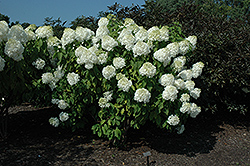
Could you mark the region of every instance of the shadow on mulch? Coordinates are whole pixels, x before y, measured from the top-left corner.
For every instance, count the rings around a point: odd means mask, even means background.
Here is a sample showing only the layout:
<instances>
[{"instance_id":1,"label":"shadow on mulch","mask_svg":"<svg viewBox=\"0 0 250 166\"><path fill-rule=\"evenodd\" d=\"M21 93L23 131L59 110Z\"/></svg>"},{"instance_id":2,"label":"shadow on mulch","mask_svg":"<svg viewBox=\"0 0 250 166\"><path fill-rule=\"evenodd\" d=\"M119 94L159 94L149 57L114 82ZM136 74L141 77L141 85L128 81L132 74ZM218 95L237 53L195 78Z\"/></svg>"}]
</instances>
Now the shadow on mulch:
<instances>
[{"instance_id":1,"label":"shadow on mulch","mask_svg":"<svg viewBox=\"0 0 250 166\"><path fill-rule=\"evenodd\" d=\"M48 118L58 116L60 111L49 108L26 111L24 107L24 111L18 111L9 115L9 137L7 141L0 141L0 165L79 165L79 163L89 163L87 165L99 165L100 161L96 158L90 157L93 153L107 153L108 150L113 149L109 145L108 141L97 137L96 135L93 135L91 129L81 129L73 133L69 129L53 128L48 122ZM250 118L249 113L246 115L241 115L237 113L228 113L227 111L213 114L208 112L204 112L195 119L190 118L185 127L186 129L184 133L180 135L172 133L156 128L154 124L148 123L139 130L130 130L128 136L128 144L126 148L121 150L129 152L133 149L139 148L140 154L150 149L156 151L159 153L185 155L189 157L193 157L197 154L205 154L210 152L214 147L217 141L216 134L223 130L219 125L229 124L237 128L243 128L249 130L250 124L249 120ZM126 156L120 156L124 166L124 164ZM117 152L117 148L113 153L112 156ZM106 162L112 159L107 159Z\"/></svg>"}]
</instances>

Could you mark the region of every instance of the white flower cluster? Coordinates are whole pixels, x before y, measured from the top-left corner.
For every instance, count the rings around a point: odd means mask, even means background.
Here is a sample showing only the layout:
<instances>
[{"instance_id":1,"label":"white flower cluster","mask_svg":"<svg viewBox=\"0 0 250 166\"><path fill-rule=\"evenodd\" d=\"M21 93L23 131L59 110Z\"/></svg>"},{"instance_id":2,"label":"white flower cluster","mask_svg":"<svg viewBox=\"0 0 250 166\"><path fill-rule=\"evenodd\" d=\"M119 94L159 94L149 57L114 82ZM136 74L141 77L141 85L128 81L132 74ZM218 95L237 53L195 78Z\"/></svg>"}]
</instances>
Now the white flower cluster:
<instances>
[{"instance_id":1,"label":"white flower cluster","mask_svg":"<svg viewBox=\"0 0 250 166\"><path fill-rule=\"evenodd\" d=\"M45 65L46 64L44 60L40 58L39 58L31 64L34 66L39 70L43 69Z\"/></svg>"},{"instance_id":2,"label":"white flower cluster","mask_svg":"<svg viewBox=\"0 0 250 166\"><path fill-rule=\"evenodd\" d=\"M113 65L109 65L105 67L104 67L102 71L102 74L105 79L109 80L113 77L116 76L116 71L115 67L111 66Z\"/></svg>"},{"instance_id":3,"label":"white flower cluster","mask_svg":"<svg viewBox=\"0 0 250 166\"><path fill-rule=\"evenodd\" d=\"M145 62L139 70L140 75L150 77L148 78L152 78L156 73L156 68L153 64L149 62Z\"/></svg>"},{"instance_id":4,"label":"white flower cluster","mask_svg":"<svg viewBox=\"0 0 250 166\"><path fill-rule=\"evenodd\" d=\"M60 123L58 118L56 117L51 117L49 120L50 125L55 126L53 127L58 127Z\"/></svg>"},{"instance_id":5,"label":"white flower cluster","mask_svg":"<svg viewBox=\"0 0 250 166\"><path fill-rule=\"evenodd\" d=\"M163 74L159 80L159 82L162 86L166 87L167 86L173 85L175 81L175 77L171 74L164 74L164 76Z\"/></svg>"},{"instance_id":6,"label":"white flower cluster","mask_svg":"<svg viewBox=\"0 0 250 166\"><path fill-rule=\"evenodd\" d=\"M11 39L13 38L9 39L5 46L5 48L4 53L10 57L11 58L15 60L15 61L19 61L23 59L23 57L22 53L24 52L24 48L20 41L19 40Z\"/></svg>"},{"instance_id":7,"label":"white flower cluster","mask_svg":"<svg viewBox=\"0 0 250 166\"><path fill-rule=\"evenodd\" d=\"M76 40L77 36L75 30L74 30L70 28L65 28L62 36L61 41L63 48L68 44L70 44Z\"/></svg>"},{"instance_id":8,"label":"white flower cluster","mask_svg":"<svg viewBox=\"0 0 250 166\"><path fill-rule=\"evenodd\" d=\"M7 36L9 29L8 25L6 21L0 21L0 44L2 42L6 42L7 40Z\"/></svg>"},{"instance_id":9,"label":"white flower cluster","mask_svg":"<svg viewBox=\"0 0 250 166\"><path fill-rule=\"evenodd\" d=\"M147 43L146 43L142 41L138 41L134 46L132 50L133 50L134 57L140 56L143 55L148 55L150 52L150 48Z\"/></svg>"},{"instance_id":10,"label":"white flower cluster","mask_svg":"<svg viewBox=\"0 0 250 166\"><path fill-rule=\"evenodd\" d=\"M23 44L25 44L28 40L28 36L26 32L20 24L18 24L13 26L9 29L8 34L7 36L9 41L9 39L14 39L21 42Z\"/></svg>"},{"instance_id":11,"label":"white flower cluster","mask_svg":"<svg viewBox=\"0 0 250 166\"><path fill-rule=\"evenodd\" d=\"M123 77L120 79L119 79L117 84L118 88L123 90L124 92L128 92L130 87L132 86L132 81L127 78L125 76Z\"/></svg>"},{"instance_id":12,"label":"white flower cluster","mask_svg":"<svg viewBox=\"0 0 250 166\"><path fill-rule=\"evenodd\" d=\"M78 26L75 31L76 31L76 39L81 42L83 42L91 39L95 34L94 32L87 28L85 28Z\"/></svg>"},{"instance_id":13,"label":"white flower cluster","mask_svg":"<svg viewBox=\"0 0 250 166\"><path fill-rule=\"evenodd\" d=\"M177 100L177 97L178 91L176 87L172 85L168 85L170 86L166 86L162 94L163 99L172 101L173 102L176 98Z\"/></svg>"},{"instance_id":14,"label":"white flower cluster","mask_svg":"<svg viewBox=\"0 0 250 166\"><path fill-rule=\"evenodd\" d=\"M4 71L3 70L5 66L5 61L0 55L0 71Z\"/></svg>"},{"instance_id":15,"label":"white flower cluster","mask_svg":"<svg viewBox=\"0 0 250 166\"><path fill-rule=\"evenodd\" d=\"M53 36L53 28L50 26L42 26L38 28L37 28L35 32L37 38L47 38L48 40L48 38Z\"/></svg>"},{"instance_id":16,"label":"white flower cluster","mask_svg":"<svg viewBox=\"0 0 250 166\"><path fill-rule=\"evenodd\" d=\"M80 78L79 74L77 74L73 72L72 73L68 73L67 76L67 80L68 82L71 86L77 84L77 83L80 79Z\"/></svg>"},{"instance_id":17,"label":"white flower cluster","mask_svg":"<svg viewBox=\"0 0 250 166\"><path fill-rule=\"evenodd\" d=\"M102 35L102 48L108 51L111 51L114 47L118 46L118 42L114 39L108 35L104 35L103 37Z\"/></svg>"},{"instance_id":18,"label":"white flower cluster","mask_svg":"<svg viewBox=\"0 0 250 166\"><path fill-rule=\"evenodd\" d=\"M170 115L168 118L167 123L173 126L175 126L179 124L180 120L178 116L176 115Z\"/></svg>"},{"instance_id":19,"label":"white flower cluster","mask_svg":"<svg viewBox=\"0 0 250 166\"><path fill-rule=\"evenodd\" d=\"M69 118L69 114L65 112L61 112L59 115L59 119L63 122L67 121Z\"/></svg>"},{"instance_id":20,"label":"white flower cluster","mask_svg":"<svg viewBox=\"0 0 250 166\"><path fill-rule=\"evenodd\" d=\"M69 118L69 114L65 112L61 112L59 115L59 119L56 117L51 117L49 120L50 125L55 126L53 127L58 127L60 123L61 122L59 121L64 122L68 120ZM60 118L60 121L59 120Z\"/></svg>"},{"instance_id":21,"label":"white flower cluster","mask_svg":"<svg viewBox=\"0 0 250 166\"><path fill-rule=\"evenodd\" d=\"M56 84L64 75L64 71L63 71L61 66L58 66L58 67L54 73L46 72L48 73L43 73L42 76L42 81L44 84L48 84L53 92L54 87L55 88L56 88Z\"/></svg>"},{"instance_id":22,"label":"white flower cluster","mask_svg":"<svg viewBox=\"0 0 250 166\"><path fill-rule=\"evenodd\" d=\"M94 52L92 51L90 50L92 49L87 49L86 47L80 46L75 50L75 54L77 58L77 63L80 64L84 64L86 69L90 69L93 68L94 64L97 64L99 62L98 58Z\"/></svg>"},{"instance_id":23,"label":"white flower cluster","mask_svg":"<svg viewBox=\"0 0 250 166\"><path fill-rule=\"evenodd\" d=\"M68 107L69 107L69 104L63 100L61 99L62 100L57 99L53 99L52 98L51 103L54 104L58 105L58 108L64 110Z\"/></svg>"},{"instance_id":24,"label":"white flower cluster","mask_svg":"<svg viewBox=\"0 0 250 166\"><path fill-rule=\"evenodd\" d=\"M198 107L195 103L183 102L181 108L180 107L180 112L184 114L185 113L189 114L191 116L189 117L195 118L196 118L196 117L201 111L201 107Z\"/></svg>"},{"instance_id":25,"label":"white flower cluster","mask_svg":"<svg viewBox=\"0 0 250 166\"><path fill-rule=\"evenodd\" d=\"M113 59L113 64L116 69L120 69L126 66L125 59L120 57L117 57Z\"/></svg>"},{"instance_id":26,"label":"white flower cluster","mask_svg":"<svg viewBox=\"0 0 250 166\"><path fill-rule=\"evenodd\" d=\"M61 42L56 36L52 36L48 38L47 43L47 49L50 54L51 57L54 55L55 51L54 47L59 47L61 43Z\"/></svg>"},{"instance_id":27,"label":"white flower cluster","mask_svg":"<svg viewBox=\"0 0 250 166\"><path fill-rule=\"evenodd\" d=\"M110 103L107 103L112 100L113 91L108 91L104 93L103 96L105 96L100 98L98 103L101 108L106 108L110 107Z\"/></svg>"},{"instance_id":28,"label":"white flower cluster","mask_svg":"<svg viewBox=\"0 0 250 166\"><path fill-rule=\"evenodd\" d=\"M151 97L151 94L147 89L143 88L139 88L141 89L137 89L134 95L134 100L138 102L148 103Z\"/></svg>"}]
</instances>

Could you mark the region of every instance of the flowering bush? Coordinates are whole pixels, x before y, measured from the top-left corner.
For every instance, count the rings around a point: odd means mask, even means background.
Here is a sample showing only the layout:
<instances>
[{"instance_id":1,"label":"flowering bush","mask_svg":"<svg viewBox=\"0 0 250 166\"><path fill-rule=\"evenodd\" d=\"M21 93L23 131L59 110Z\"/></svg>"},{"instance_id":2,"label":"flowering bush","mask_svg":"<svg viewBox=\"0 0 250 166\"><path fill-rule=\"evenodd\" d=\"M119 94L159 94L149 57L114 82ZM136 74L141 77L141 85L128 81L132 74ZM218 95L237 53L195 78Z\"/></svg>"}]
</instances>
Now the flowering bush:
<instances>
[{"instance_id":1,"label":"flowering bush","mask_svg":"<svg viewBox=\"0 0 250 166\"><path fill-rule=\"evenodd\" d=\"M85 123L90 122L90 116L97 123L92 126L92 131L100 137L106 137L110 140L116 141L125 139L127 131L131 127L137 129L147 121L151 120L160 127L181 133L184 131L184 124L189 116L194 118L201 112L201 108L193 102L200 96L201 90L195 87L195 83L191 80L198 77L202 73L203 63L199 62L195 64L189 69L185 67L186 60L185 56L189 56L195 48L197 40L196 36L190 36L185 39L177 22L174 27L153 27L147 30L139 26L131 19L127 18L122 22L111 17L109 18L101 18L98 23L98 30L94 32L86 28L78 27L74 30L69 28L65 29L62 39L58 43L55 48L53 57L58 60L57 64L59 68L48 71L42 75L42 82L49 85L52 91L52 103L56 105L63 110L63 116L67 118L53 117L49 121L55 128L61 124L64 126L71 126L73 130L84 126Z\"/></svg>"}]
</instances>

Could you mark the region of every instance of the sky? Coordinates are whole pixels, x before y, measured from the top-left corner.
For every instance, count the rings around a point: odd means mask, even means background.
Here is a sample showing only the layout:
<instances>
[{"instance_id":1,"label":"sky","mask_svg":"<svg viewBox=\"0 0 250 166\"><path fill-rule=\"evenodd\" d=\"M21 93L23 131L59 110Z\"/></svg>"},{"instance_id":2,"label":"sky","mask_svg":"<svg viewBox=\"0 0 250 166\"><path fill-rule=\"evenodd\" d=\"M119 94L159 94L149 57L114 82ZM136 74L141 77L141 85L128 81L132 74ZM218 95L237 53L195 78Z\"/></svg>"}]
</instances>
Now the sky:
<instances>
[{"instance_id":1,"label":"sky","mask_svg":"<svg viewBox=\"0 0 250 166\"><path fill-rule=\"evenodd\" d=\"M67 25L78 17L83 15L86 16L92 16L96 17L100 11L106 11L108 10L107 6L111 6L116 2L124 6L132 6L132 3L136 5L143 5L145 0L0 0L0 13L9 17L11 22L19 21L21 23L27 22L31 24L35 24L38 26L43 25L44 18L49 17L53 17L54 20L60 17L62 22L67 21Z\"/></svg>"}]
</instances>

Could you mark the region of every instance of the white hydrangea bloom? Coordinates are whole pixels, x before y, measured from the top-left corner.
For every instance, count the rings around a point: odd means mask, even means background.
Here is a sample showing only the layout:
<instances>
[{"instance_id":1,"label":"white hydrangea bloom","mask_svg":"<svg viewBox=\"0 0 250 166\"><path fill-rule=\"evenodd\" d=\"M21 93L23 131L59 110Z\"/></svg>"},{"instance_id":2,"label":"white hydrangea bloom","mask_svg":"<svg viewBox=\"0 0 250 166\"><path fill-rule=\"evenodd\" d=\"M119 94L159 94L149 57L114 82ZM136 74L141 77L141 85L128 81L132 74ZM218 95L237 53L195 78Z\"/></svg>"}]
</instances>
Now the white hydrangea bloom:
<instances>
[{"instance_id":1,"label":"white hydrangea bloom","mask_svg":"<svg viewBox=\"0 0 250 166\"><path fill-rule=\"evenodd\" d=\"M148 78L153 78L151 77L155 76L156 72L156 68L153 64L149 62L145 62L139 70L140 75L150 77Z\"/></svg>"},{"instance_id":2,"label":"white hydrangea bloom","mask_svg":"<svg viewBox=\"0 0 250 166\"><path fill-rule=\"evenodd\" d=\"M171 56L167 57L165 61L163 63L164 68L165 67L169 65L171 61L171 57L169 57Z\"/></svg>"},{"instance_id":3,"label":"white hydrangea bloom","mask_svg":"<svg viewBox=\"0 0 250 166\"><path fill-rule=\"evenodd\" d=\"M127 35L132 35L132 33L129 29L125 28L120 32L119 33L118 31L119 35L117 39L120 43L122 42L123 38Z\"/></svg>"},{"instance_id":4,"label":"white hydrangea bloom","mask_svg":"<svg viewBox=\"0 0 250 166\"><path fill-rule=\"evenodd\" d=\"M68 73L67 76L67 80L68 82L71 86L77 84L77 83L80 79L80 76L77 74L73 72L72 73Z\"/></svg>"},{"instance_id":5,"label":"white hydrangea bloom","mask_svg":"<svg viewBox=\"0 0 250 166\"><path fill-rule=\"evenodd\" d=\"M180 107L180 112L184 114L185 113L190 113L191 104L187 102L183 102L181 108Z\"/></svg>"},{"instance_id":6,"label":"white hydrangea bloom","mask_svg":"<svg viewBox=\"0 0 250 166\"><path fill-rule=\"evenodd\" d=\"M185 84L185 88L189 90L190 91L192 91L194 89L195 85L194 81L188 80L190 81L186 81Z\"/></svg>"},{"instance_id":7,"label":"white hydrangea bloom","mask_svg":"<svg viewBox=\"0 0 250 166\"><path fill-rule=\"evenodd\" d=\"M182 103L187 102L191 101L190 100L190 95L186 93L184 93L183 95L182 93L180 100Z\"/></svg>"},{"instance_id":8,"label":"white hydrangea bloom","mask_svg":"<svg viewBox=\"0 0 250 166\"><path fill-rule=\"evenodd\" d=\"M132 50L133 50L134 57L140 56L143 55L148 55L150 53L150 49L148 45L147 43L146 45L146 43L142 41L138 41L134 46Z\"/></svg>"},{"instance_id":9,"label":"white hydrangea bloom","mask_svg":"<svg viewBox=\"0 0 250 166\"><path fill-rule=\"evenodd\" d=\"M64 110L70 105L63 100L59 100L58 103L58 108Z\"/></svg>"},{"instance_id":10,"label":"white hydrangea bloom","mask_svg":"<svg viewBox=\"0 0 250 166\"><path fill-rule=\"evenodd\" d=\"M49 120L50 125L55 126L53 127L58 127L59 125L59 119L56 117L51 117Z\"/></svg>"},{"instance_id":11,"label":"white hydrangea bloom","mask_svg":"<svg viewBox=\"0 0 250 166\"><path fill-rule=\"evenodd\" d=\"M98 24L99 28L101 26L107 26L109 22L109 20L105 17L103 17L99 19Z\"/></svg>"},{"instance_id":12,"label":"white hydrangea bloom","mask_svg":"<svg viewBox=\"0 0 250 166\"><path fill-rule=\"evenodd\" d=\"M200 97L201 89L197 88L194 88L194 89L190 91L190 96L191 96L196 99L198 99Z\"/></svg>"},{"instance_id":13,"label":"white hydrangea bloom","mask_svg":"<svg viewBox=\"0 0 250 166\"><path fill-rule=\"evenodd\" d=\"M32 31L32 32L36 30L37 28L38 27L34 24L30 24L27 28L24 29L27 31Z\"/></svg>"},{"instance_id":14,"label":"white hydrangea bloom","mask_svg":"<svg viewBox=\"0 0 250 166\"><path fill-rule=\"evenodd\" d=\"M148 40L153 41L161 41L161 36L160 29L156 26L151 27L147 32L148 32Z\"/></svg>"},{"instance_id":15,"label":"white hydrangea bloom","mask_svg":"<svg viewBox=\"0 0 250 166\"><path fill-rule=\"evenodd\" d=\"M179 73L177 77L181 77L182 79L186 81L187 80L191 80L193 75L193 74L192 70L188 70L190 69L186 70L183 70Z\"/></svg>"},{"instance_id":16,"label":"white hydrangea bloom","mask_svg":"<svg viewBox=\"0 0 250 166\"><path fill-rule=\"evenodd\" d=\"M20 24L18 24L13 26L9 29L8 34L7 36L9 41L9 39L14 39L19 41L23 44L25 44L28 40L28 36L26 32Z\"/></svg>"},{"instance_id":17,"label":"white hydrangea bloom","mask_svg":"<svg viewBox=\"0 0 250 166\"><path fill-rule=\"evenodd\" d=\"M101 97L98 102L99 106L102 108L107 108L111 105L108 103L108 99L103 97Z\"/></svg>"},{"instance_id":18,"label":"white hydrangea bloom","mask_svg":"<svg viewBox=\"0 0 250 166\"><path fill-rule=\"evenodd\" d=\"M10 57L11 58L15 60L15 61L19 61L23 59L23 55L22 54L24 50L24 48L20 41L13 39L9 39L5 46L5 48L4 53Z\"/></svg>"},{"instance_id":19,"label":"white hydrangea bloom","mask_svg":"<svg viewBox=\"0 0 250 166\"><path fill-rule=\"evenodd\" d=\"M182 134L185 130L185 129L184 125L181 125L181 126L177 128L177 134Z\"/></svg>"},{"instance_id":20,"label":"white hydrangea bloom","mask_svg":"<svg viewBox=\"0 0 250 166\"><path fill-rule=\"evenodd\" d=\"M59 99L52 99L51 102L53 104L58 104L59 103Z\"/></svg>"},{"instance_id":21,"label":"white hydrangea bloom","mask_svg":"<svg viewBox=\"0 0 250 166\"><path fill-rule=\"evenodd\" d=\"M43 69L45 65L46 64L44 60L40 58L39 58L31 64L34 66L39 70Z\"/></svg>"},{"instance_id":22,"label":"white hydrangea bloom","mask_svg":"<svg viewBox=\"0 0 250 166\"><path fill-rule=\"evenodd\" d=\"M148 31L142 27L140 27L140 29L135 35L135 40L138 41L147 41L148 39Z\"/></svg>"},{"instance_id":23,"label":"white hydrangea bloom","mask_svg":"<svg viewBox=\"0 0 250 166\"><path fill-rule=\"evenodd\" d=\"M104 67L102 71L102 74L105 79L109 80L113 77L116 76L116 71L115 67L111 66L113 65L109 65L105 67Z\"/></svg>"},{"instance_id":24,"label":"white hydrangea bloom","mask_svg":"<svg viewBox=\"0 0 250 166\"><path fill-rule=\"evenodd\" d=\"M171 66L175 72L179 72L183 69L186 62L186 57L184 56L181 56L177 57L174 59L172 64L171 65Z\"/></svg>"},{"instance_id":25,"label":"white hydrangea bloom","mask_svg":"<svg viewBox=\"0 0 250 166\"><path fill-rule=\"evenodd\" d=\"M75 30L74 30L70 28L65 28L61 39L61 44L62 42L63 47L66 46L66 45L71 43L75 41L73 40L76 40L76 36L77 38L76 34Z\"/></svg>"},{"instance_id":26,"label":"white hydrangea bloom","mask_svg":"<svg viewBox=\"0 0 250 166\"><path fill-rule=\"evenodd\" d=\"M54 79L54 77L52 73L46 72L48 73L43 73L42 76L42 81L44 84L48 84L52 82Z\"/></svg>"},{"instance_id":27,"label":"white hydrangea bloom","mask_svg":"<svg viewBox=\"0 0 250 166\"><path fill-rule=\"evenodd\" d=\"M38 28L35 32L37 38L48 38L52 36L53 36L53 28L50 26L42 26Z\"/></svg>"},{"instance_id":28,"label":"white hydrangea bloom","mask_svg":"<svg viewBox=\"0 0 250 166\"><path fill-rule=\"evenodd\" d=\"M81 42L83 42L87 40L90 40L92 36L96 35L95 34L94 32L87 28L85 28L78 26L75 31L76 31L76 39Z\"/></svg>"},{"instance_id":29,"label":"white hydrangea bloom","mask_svg":"<svg viewBox=\"0 0 250 166\"><path fill-rule=\"evenodd\" d=\"M108 52L103 53L99 54L97 58L98 58L98 62L96 63L101 64L103 64L107 62L108 54Z\"/></svg>"},{"instance_id":30,"label":"white hydrangea bloom","mask_svg":"<svg viewBox=\"0 0 250 166\"><path fill-rule=\"evenodd\" d=\"M135 24L134 20L130 18L125 18L124 21L124 26L127 27L131 25Z\"/></svg>"},{"instance_id":31,"label":"white hydrangea bloom","mask_svg":"<svg viewBox=\"0 0 250 166\"><path fill-rule=\"evenodd\" d=\"M179 43L179 53L183 55L184 55L188 52L190 48L190 44L188 40L184 40L180 42Z\"/></svg>"},{"instance_id":32,"label":"white hydrangea bloom","mask_svg":"<svg viewBox=\"0 0 250 166\"><path fill-rule=\"evenodd\" d=\"M170 57L170 52L168 48L162 48L158 50L153 54L154 58L160 62L162 62L162 63L167 61Z\"/></svg>"},{"instance_id":33,"label":"white hydrangea bloom","mask_svg":"<svg viewBox=\"0 0 250 166\"><path fill-rule=\"evenodd\" d=\"M180 121L178 116L176 115L170 115L168 118L167 123L171 125L171 126L175 126L179 124Z\"/></svg>"},{"instance_id":34,"label":"white hydrangea bloom","mask_svg":"<svg viewBox=\"0 0 250 166\"><path fill-rule=\"evenodd\" d=\"M102 40L102 37L108 35L109 33L109 31L107 27L105 26L101 26L97 28L99 29L96 30L96 39L94 40L97 40L93 43L97 43L101 38Z\"/></svg>"},{"instance_id":35,"label":"white hydrangea bloom","mask_svg":"<svg viewBox=\"0 0 250 166\"><path fill-rule=\"evenodd\" d=\"M25 30L25 31L27 35L27 39L28 41L35 40L36 40L36 35L33 31L29 30Z\"/></svg>"},{"instance_id":36,"label":"white hydrangea bloom","mask_svg":"<svg viewBox=\"0 0 250 166\"><path fill-rule=\"evenodd\" d=\"M177 97L178 91L176 87L172 85L168 85L170 86L166 86L162 94L163 99L167 100L171 100L173 102Z\"/></svg>"},{"instance_id":37,"label":"white hydrangea bloom","mask_svg":"<svg viewBox=\"0 0 250 166\"><path fill-rule=\"evenodd\" d=\"M113 64L116 69L118 69L122 68L126 66L125 59L120 57L115 57L113 60Z\"/></svg>"},{"instance_id":38,"label":"white hydrangea bloom","mask_svg":"<svg viewBox=\"0 0 250 166\"><path fill-rule=\"evenodd\" d=\"M119 73L117 73L116 76L116 80L118 81L124 77L125 77L125 74Z\"/></svg>"},{"instance_id":39,"label":"white hydrangea bloom","mask_svg":"<svg viewBox=\"0 0 250 166\"><path fill-rule=\"evenodd\" d=\"M62 80L62 76L63 77L65 72L63 71L62 66L58 66L56 70L57 71L54 71L53 75L54 73L54 78L55 82L58 82L61 78Z\"/></svg>"},{"instance_id":40,"label":"white hydrangea bloom","mask_svg":"<svg viewBox=\"0 0 250 166\"><path fill-rule=\"evenodd\" d=\"M191 71L192 69L192 77L195 78L196 78L201 75L203 67L204 67L204 64L202 62L198 62L194 64L193 65Z\"/></svg>"},{"instance_id":41,"label":"white hydrangea bloom","mask_svg":"<svg viewBox=\"0 0 250 166\"><path fill-rule=\"evenodd\" d=\"M166 48L168 48L169 49L170 57L176 57L179 53L179 44L176 42L168 44Z\"/></svg>"},{"instance_id":42,"label":"white hydrangea bloom","mask_svg":"<svg viewBox=\"0 0 250 166\"><path fill-rule=\"evenodd\" d=\"M201 107L198 107L195 103L191 103L190 110L189 114L190 112L190 117L195 118L196 118L196 117L201 111Z\"/></svg>"},{"instance_id":43,"label":"white hydrangea bloom","mask_svg":"<svg viewBox=\"0 0 250 166\"><path fill-rule=\"evenodd\" d=\"M65 112L61 112L59 115L59 119L63 122L68 120L69 118L69 114Z\"/></svg>"},{"instance_id":44,"label":"white hydrangea bloom","mask_svg":"<svg viewBox=\"0 0 250 166\"><path fill-rule=\"evenodd\" d=\"M185 39L188 40L192 45L192 49L195 49L196 48L197 38L196 36L190 36L187 38Z\"/></svg>"},{"instance_id":45,"label":"white hydrangea bloom","mask_svg":"<svg viewBox=\"0 0 250 166\"><path fill-rule=\"evenodd\" d=\"M165 86L173 85L173 84L175 81L175 77L171 74L164 74L164 76L163 74L159 80L159 82L162 86L167 87Z\"/></svg>"},{"instance_id":46,"label":"white hydrangea bloom","mask_svg":"<svg viewBox=\"0 0 250 166\"><path fill-rule=\"evenodd\" d=\"M137 33L140 29L138 25L136 24L132 24L126 27L126 28L130 31L134 33Z\"/></svg>"},{"instance_id":47,"label":"white hydrangea bloom","mask_svg":"<svg viewBox=\"0 0 250 166\"><path fill-rule=\"evenodd\" d=\"M130 87L132 86L132 81L125 77L122 77L118 82L117 84L118 88L123 90L124 92L128 92Z\"/></svg>"},{"instance_id":48,"label":"white hydrangea bloom","mask_svg":"<svg viewBox=\"0 0 250 166\"><path fill-rule=\"evenodd\" d=\"M53 56L55 52L55 51L54 47L58 47L61 43L61 42L56 36L52 36L48 38L47 43L47 49L50 54L50 56Z\"/></svg>"},{"instance_id":49,"label":"white hydrangea bloom","mask_svg":"<svg viewBox=\"0 0 250 166\"><path fill-rule=\"evenodd\" d=\"M118 42L110 36L108 35L106 35L102 37L102 44L101 44L103 49L108 50L106 51L111 51L114 47L118 46Z\"/></svg>"},{"instance_id":50,"label":"white hydrangea bloom","mask_svg":"<svg viewBox=\"0 0 250 166\"><path fill-rule=\"evenodd\" d=\"M103 93L104 98L105 98L109 101L110 101L114 98L112 98L113 93L112 89L111 91L106 91L108 92Z\"/></svg>"},{"instance_id":51,"label":"white hydrangea bloom","mask_svg":"<svg viewBox=\"0 0 250 166\"><path fill-rule=\"evenodd\" d=\"M4 71L3 70L5 66L5 61L0 55L0 71Z\"/></svg>"},{"instance_id":52,"label":"white hydrangea bloom","mask_svg":"<svg viewBox=\"0 0 250 166\"><path fill-rule=\"evenodd\" d=\"M77 58L77 63L81 65L81 64L85 64L85 68L89 69L93 68L93 64L94 64L98 63L98 58L95 53L91 51L85 47L81 46L80 46L75 50L75 54Z\"/></svg>"},{"instance_id":53,"label":"white hydrangea bloom","mask_svg":"<svg viewBox=\"0 0 250 166\"><path fill-rule=\"evenodd\" d=\"M180 79L176 79L174 83L174 85L177 89L181 89L180 90L185 88L185 84L184 80Z\"/></svg>"},{"instance_id":54,"label":"white hydrangea bloom","mask_svg":"<svg viewBox=\"0 0 250 166\"><path fill-rule=\"evenodd\" d=\"M7 41L7 37L9 29L9 27L6 21L0 21L0 44L3 40L4 42Z\"/></svg>"},{"instance_id":55,"label":"white hydrangea bloom","mask_svg":"<svg viewBox=\"0 0 250 166\"><path fill-rule=\"evenodd\" d=\"M151 94L147 89L143 88L139 88L141 89L137 89L134 96L134 100L138 102L141 102L148 103L151 97Z\"/></svg>"},{"instance_id":56,"label":"white hydrangea bloom","mask_svg":"<svg viewBox=\"0 0 250 166\"><path fill-rule=\"evenodd\" d=\"M168 28L170 27L166 26L162 26L164 27L161 27L160 32L161 37L160 35L161 41L165 41L165 42L169 40L169 29Z\"/></svg>"},{"instance_id":57,"label":"white hydrangea bloom","mask_svg":"<svg viewBox=\"0 0 250 166\"><path fill-rule=\"evenodd\" d=\"M135 41L135 37L131 34L129 35L125 35L122 39L121 41L118 41L122 44L120 45L125 45L125 48L130 51L131 51L134 45Z\"/></svg>"}]
</instances>

